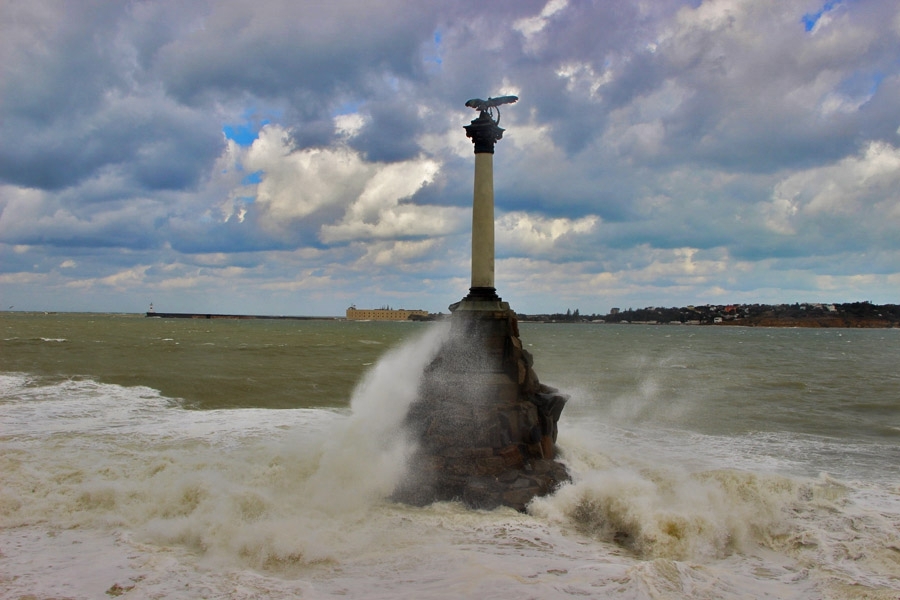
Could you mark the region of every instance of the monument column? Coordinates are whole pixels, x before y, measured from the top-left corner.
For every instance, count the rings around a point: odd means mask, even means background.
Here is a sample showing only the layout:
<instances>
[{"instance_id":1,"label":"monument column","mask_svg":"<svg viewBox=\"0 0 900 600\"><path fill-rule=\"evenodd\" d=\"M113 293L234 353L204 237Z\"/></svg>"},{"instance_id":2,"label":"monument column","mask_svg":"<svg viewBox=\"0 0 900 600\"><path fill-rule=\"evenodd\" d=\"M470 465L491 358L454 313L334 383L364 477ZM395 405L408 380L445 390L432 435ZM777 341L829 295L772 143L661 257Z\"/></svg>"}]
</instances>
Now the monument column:
<instances>
[{"instance_id":1,"label":"monument column","mask_svg":"<svg viewBox=\"0 0 900 600\"><path fill-rule=\"evenodd\" d=\"M475 165L473 196L472 231L471 282L470 292L465 300L498 301L494 279L494 261L495 257L494 234L493 156L495 143L501 139L504 129L500 128L487 110L482 110L478 118L465 127L467 135L474 142Z\"/></svg>"},{"instance_id":2,"label":"monument column","mask_svg":"<svg viewBox=\"0 0 900 600\"><path fill-rule=\"evenodd\" d=\"M534 497L550 493L569 478L565 465L555 459L559 417L569 396L540 382L533 368L533 356L523 348L515 312L497 296L494 279L494 226L493 159L494 146L505 131L499 127L499 106L516 102L516 95L467 101L465 105L478 111L480 115L465 128L475 147L475 169L473 195L471 286L469 296L451 305L450 332L435 357L422 374L417 400L411 404L405 418L406 430L417 442L416 452L409 462L409 473L394 491L394 499L417 504L460 499L471 507L490 509L503 504L523 511Z\"/></svg>"}]
</instances>

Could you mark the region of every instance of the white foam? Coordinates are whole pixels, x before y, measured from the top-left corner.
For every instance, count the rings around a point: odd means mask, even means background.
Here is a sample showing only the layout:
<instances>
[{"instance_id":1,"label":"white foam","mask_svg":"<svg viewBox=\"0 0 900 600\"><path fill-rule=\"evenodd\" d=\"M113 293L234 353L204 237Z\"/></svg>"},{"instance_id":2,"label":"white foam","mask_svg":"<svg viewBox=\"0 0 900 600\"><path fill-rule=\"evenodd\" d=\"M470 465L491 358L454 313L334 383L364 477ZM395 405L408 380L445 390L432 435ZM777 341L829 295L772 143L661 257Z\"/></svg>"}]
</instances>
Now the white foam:
<instances>
[{"instance_id":1,"label":"white foam","mask_svg":"<svg viewBox=\"0 0 900 600\"><path fill-rule=\"evenodd\" d=\"M129 597L329 598L334 596L388 598L540 597L699 598L896 596L900 519L900 487L794 476L790 457L772 456L773 463L760 462L745 440L612 424L592 416L587 402L562 418L560 444L575 479L553 496L535 501L526 515L509 510L471 511L451 502L417 509L385 501L409 451L399 425L414 394L419 371L431 358L444 331L437 327L382 358L355 390L350 411L243 409L193 412L149 389L103 385L85 379L50 382L20 374L0 376L0 596L96 598L122 591Z\"/></svg>"},{"instance_id":2,"label":"white foam","mask_svg":"<svg viewBox=\"0 0 900 600\"><path fill-rule=\"evenodd\" d=\"M160 395L158 391L143 386L127 387L100 383L87 379L70 379L49 382L23 374L0 374L0 399L5 405L0 413L0 425L4 437L16 439L41 439L48 436L77 433L83 443L89 443L90 436L136 436L193 438L232 443L236 439L264 434L274 427L299 426L308 421L333 420L331 411L300 409L289 411L276 411L261 409L244 409L240 419L234 419L236 412L227 410L193 411L181 409L178 401Z\"/></svg>"}]
</instances>

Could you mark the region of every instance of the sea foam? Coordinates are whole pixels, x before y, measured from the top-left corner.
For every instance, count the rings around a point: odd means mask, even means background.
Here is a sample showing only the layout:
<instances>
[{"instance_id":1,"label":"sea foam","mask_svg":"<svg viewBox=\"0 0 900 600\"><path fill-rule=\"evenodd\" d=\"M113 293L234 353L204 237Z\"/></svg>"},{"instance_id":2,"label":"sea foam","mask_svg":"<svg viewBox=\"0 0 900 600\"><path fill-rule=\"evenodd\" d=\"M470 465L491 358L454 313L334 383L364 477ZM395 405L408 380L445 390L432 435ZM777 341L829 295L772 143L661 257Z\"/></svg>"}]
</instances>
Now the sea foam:
<instances>
[{"instance_id":1,"label":"sea foam","mask_svg":"<svg viewBox=\"0 0 900 600\"><path fill-rule=\"evenodd\" d=\"M349 410L190 410L148 388L125 388L82 379L55 381L19 374L0 375L0 567L4 596L93 598L128 592L136 597L326 598L337 595L373 598L529 597L738 598L896 597L900 551L900 495L897 487L774 472L792 466L787 455L774 464L758 460L761 449L742 436L716 437L645 427L629 417L614 427L589 411L589 399L561 423L559 443L574 480L553 495L533 501L526 515L507 509L471 512L455 502L410 508L386 500L410 450L399 427L421 371L439 345L443 331L438 327L386 354L358 385Z\"/></svg>"}]
</instances>

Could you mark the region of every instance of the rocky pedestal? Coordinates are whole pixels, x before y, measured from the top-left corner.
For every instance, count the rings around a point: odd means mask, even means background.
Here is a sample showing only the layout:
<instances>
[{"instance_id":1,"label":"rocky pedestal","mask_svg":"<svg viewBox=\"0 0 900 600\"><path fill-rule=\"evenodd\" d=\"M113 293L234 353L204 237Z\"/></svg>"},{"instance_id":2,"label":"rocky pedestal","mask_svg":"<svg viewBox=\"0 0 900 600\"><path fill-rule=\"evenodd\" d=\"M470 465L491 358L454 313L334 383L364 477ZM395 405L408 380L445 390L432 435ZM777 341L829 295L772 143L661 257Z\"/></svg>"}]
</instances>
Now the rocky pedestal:
<instances>
[{"instance_id":1,"label":"rocky pedestal","mask_svg":"<svg viewBox=\"0 0 900 600\"><path fill-rule=\"evenodd\" d=\"M516 315L504 301L467 299L451 307L451 331L449 339L424 374L418 400L413 404L407 417L407 424L419 446L410 463L409 475L394 494L399 501L420 505L443 500L460 500L473 508L493 508L504 504L521 511L532 498L551 492L569 477L564 465L556 460L557 422L568 397L541 383L534 371L532 355L523 348L519 335Z\"/></svg>"}]
</instances>

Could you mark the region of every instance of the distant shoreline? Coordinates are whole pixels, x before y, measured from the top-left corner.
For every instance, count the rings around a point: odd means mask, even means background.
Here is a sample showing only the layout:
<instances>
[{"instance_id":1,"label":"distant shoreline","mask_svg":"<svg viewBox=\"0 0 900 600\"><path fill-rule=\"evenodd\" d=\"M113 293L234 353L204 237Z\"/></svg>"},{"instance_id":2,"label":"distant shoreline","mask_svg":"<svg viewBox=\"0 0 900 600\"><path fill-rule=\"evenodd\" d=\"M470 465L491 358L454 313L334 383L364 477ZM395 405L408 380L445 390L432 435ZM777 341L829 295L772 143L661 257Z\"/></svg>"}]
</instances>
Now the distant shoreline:
<instances>
[{"instance_id":1,"label":"distant shoreline","mask_svg":"<svg viewBox=\"0 0 900 600\"><path fill-rule=\"evenodd\" d=\"M578 310L562 313L528 314L517 311L519 323L553 323L647 325L662 325L746 327L878 329L900 328L900 305L892 304L878 305L866 302L844 304L742 305L710 305L675 308L652 307L621 310L607 314L579 314ZM102 314L151 318L204 320L286 320L309 321L347 321L345 316L257 315L221 313L193 313L148 311L144 313L40 311L6 310L0 314L28 314L41 315L76 314ZM410 320L440 320L449 316L438 313L427 318Z\"/></svg>"},{"instance_id":2,"label":"distant shoreline","mask_svg":"<svg viewBox=\"0 0 900 600\"><path fill-rule=\"evenodd\" d=\"M900 305L892 304L878 305L866 302L828 304L820 303L802 303L773 305L753 304L708 305L665 308L660 306L626 310L614 309L607 315L581 315L577 309L563 314L541 315L519 315L519 321L577 323L655 325L688 325L703 326L710 325L756 327L850 328L900 328Z\"/></svg>"}]
</instances>

